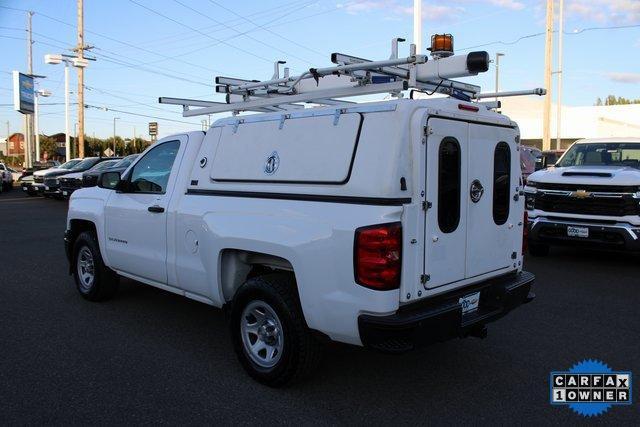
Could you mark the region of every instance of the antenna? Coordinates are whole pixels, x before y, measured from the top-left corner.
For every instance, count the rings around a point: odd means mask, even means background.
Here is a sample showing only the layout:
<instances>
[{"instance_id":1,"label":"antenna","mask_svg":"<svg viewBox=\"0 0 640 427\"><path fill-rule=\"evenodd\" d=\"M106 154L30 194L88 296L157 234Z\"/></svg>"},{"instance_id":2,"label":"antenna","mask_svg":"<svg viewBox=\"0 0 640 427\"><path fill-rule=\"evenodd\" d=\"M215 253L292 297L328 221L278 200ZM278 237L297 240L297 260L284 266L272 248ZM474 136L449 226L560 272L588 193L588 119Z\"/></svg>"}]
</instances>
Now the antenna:
<instances>
[{"instance_id":1,"label":"antenna","mask_svg":"<svg viewBox=\"0 0 640 427\"><path fill-rule=\"evenodd\" d=\"M298 76L290 76L288 67L284 69L284 75L280 77L280 67L285 61L274 61L274 74L270 80L261 81L219 76L215 80L217 93L225 93L225 102L218 102L188 99L160 97L159 102L165 104L182 105L184 117L190 117L225 112L236 114L245 111L263 112L286 111L301 109L308 103L329 106L352 103L341 98L388 92L394 96L402 96L402 91L412 88L430 95L437 93L468 101L489 97L480 93L480 87L450 79L473 76L488 70L490 60L487 52L481 51L460 55L453 55L452 42L450 38L450 53L444 54L440 48L430 61L426 55L417 54L415 44L410 45L410 56L398 57L398 44L405 39L393 38L391 45L391 54L389 59L375 61L340 53L332 53L330 59L334 66L319 68L311 68ZM530 91L506 92L500 97L531 94L539 95L544 94L544 89L535 89Z\"/></svg>"}]
</instances>

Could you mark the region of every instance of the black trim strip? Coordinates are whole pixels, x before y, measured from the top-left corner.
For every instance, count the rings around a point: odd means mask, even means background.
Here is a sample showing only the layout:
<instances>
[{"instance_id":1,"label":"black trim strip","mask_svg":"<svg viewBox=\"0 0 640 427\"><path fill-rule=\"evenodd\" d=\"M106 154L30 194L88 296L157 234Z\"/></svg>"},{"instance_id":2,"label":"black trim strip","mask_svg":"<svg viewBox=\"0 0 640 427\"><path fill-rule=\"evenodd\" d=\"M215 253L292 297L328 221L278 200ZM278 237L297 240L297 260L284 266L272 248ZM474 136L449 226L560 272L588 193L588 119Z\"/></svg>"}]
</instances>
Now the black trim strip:
<instances>
[{"instance_id":1,"label":"black trim strip","mask_svg":"<svg viewBox=\"0 0 640 427\"><path fill-rule=\"evenodd\" d=\"M456 118L439 115L429 115L428 120L432 118L442 119L447 120L463 122L471 124L475 124L487 126L498 127L512 129L516 129L515 126L499 124L492 123L488 122L478 121L471 119Z\"/></svg>"},{"instance_id":2,"label":"black trim strip","mask_svg":"<svg viewBox=\"0 0 640 427\"><path fill-rule=\"evenodd\" d=\"M364 113L358 113L350 113L352 114L360 114L360 120L358 126L355 142L348 171L346 178L341 181L323 181L301 180L271 180L249 179L229 179L225 178L221 179L210 178L214 182L223 182L246 183L262 183L267 184L271 183L280 184L304 184L341 185L345 185L350 179L352 172L359 143L362 128L364 120Z\"/></svg>"},{"instance_id":3,"label":"black trim strip","mask_svg":"<svg viewBox=\"0 0 640 427\"><path fill-rule=\"evenodd\" d=\"M329 195L277 193L223 190L187 189L186 195L218 196L223 197L256 198L285 200L308 201L317 202L338 203L368 205L389 206L399 206L411 203L412 198L389 198L373 197L343 196Z\"/></svg>"}]
</instances>

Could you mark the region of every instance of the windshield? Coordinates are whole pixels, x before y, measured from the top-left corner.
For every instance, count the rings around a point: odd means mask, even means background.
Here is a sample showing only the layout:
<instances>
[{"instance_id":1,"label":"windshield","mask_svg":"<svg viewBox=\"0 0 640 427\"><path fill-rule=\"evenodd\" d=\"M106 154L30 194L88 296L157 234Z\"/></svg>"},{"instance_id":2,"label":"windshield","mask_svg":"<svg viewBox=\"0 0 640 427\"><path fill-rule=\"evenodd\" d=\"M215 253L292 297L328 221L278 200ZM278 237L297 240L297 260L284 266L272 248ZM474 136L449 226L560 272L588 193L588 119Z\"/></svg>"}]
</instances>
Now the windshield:
<instances>
[{"instance_id":1,"label":"windshield","mask_svg":"<svg viewBox=\"0 0 640 427\"><path fill-rule=\"evenodd\" d=\"M89 170L94 171L98 171L106 169L111 167L119 161L120 160L111 160L107 161L104 161L97 164Z\"/></svg>"},{"instance_id":2,"label":"windshield","mask_svg":"<svg viewBox=\"0 0 640 427\"><path fill-rule=\"evenodd\" d=\"M66 169L68 170L72 168L81 161L77 159L73 160L71 160L59 166L56 167L62 169Z\"/></svg>"},{"instance_id":3,"label":"windshield","mask_svg":"<svg viewBox=\"0 0 640 427\"><path fill-rule=\"evenodd\" d=\"M640 144L634 143L586 143L582 144L574 144L565 154L556 165L562 167L573 166L625 166L640 169Z\"/></svg>"},{"instance_id":4,"label":"windshield","mask_svg":"<svg viewBox=\"0 0 640 427\"><path fill-rule=\"evenodd\" d=\"M113 166L113 167L124 168L128 167L138 156L138 154L133 154L135 155L130 155L121 160L114 165Z\"/></svg>"},{"instance_id":5,"label":"windshield","mask_svg":"<svg viewBox=\"0 0 640 427\"><path fill-rule=\"evenodd\" d=\"M73 171L82 171L87 170L97 163L99 159L100 158L86 158L81 161L74 166L74 167L70 169Z\"/></svg>"}]
</instances>

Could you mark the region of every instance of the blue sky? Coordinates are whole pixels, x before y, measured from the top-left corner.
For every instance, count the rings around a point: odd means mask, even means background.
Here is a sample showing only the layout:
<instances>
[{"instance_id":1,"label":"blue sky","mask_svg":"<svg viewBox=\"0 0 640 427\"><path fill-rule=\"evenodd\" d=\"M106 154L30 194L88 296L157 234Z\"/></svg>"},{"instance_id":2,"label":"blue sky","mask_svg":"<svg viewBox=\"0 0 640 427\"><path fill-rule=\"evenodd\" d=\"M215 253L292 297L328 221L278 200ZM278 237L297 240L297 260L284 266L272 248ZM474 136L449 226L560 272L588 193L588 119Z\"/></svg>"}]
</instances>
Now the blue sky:
<instances>
[{"instance_id":1,"label":"blue sky","mask_svg":"<svg viewBox=\"0 0 640 427\"><path fill-rule=\"evenodd\" d=\"M214 76L220 75L267 80L273 72L273 60L284 59L295 73L313 66L329 65L329 53L336 51L377 59L388 58L391 38L397 36L412 39L412 0L265 0L261 1L193 0L85 0L85 43L96 47L92 51L97 60L91 63L85 74L85 104L122 110L118 112L93 108L86 110L86 134L104 137L112 135L113 117L119 117L117 132L126 137L146 134L148 121L159 121L160 136L201 127L199 118L182 118L179 107L157 104L158 96L168 96L217 100L213 87ZM640 25L640 0L565 0L565 32L565 39L563 102L570 105L592 105L598 96L616 95L640 99L640 27L578 32L585 28ZM544 36L535 36L507 45L521 37L544 31L545 0L459 0L437 1L423 0L425 48L430 34L448 32L454 34L456 51L463 53L465 48L496 42L476 49L507 54L501 60L501 90L514 90L543 86ZM47 53L60 53L76 44L76 0L0 0L0 7L33 10L34 73L48 76L40 86L53 92L53 96L45 100L41 110L40 128L46 134L64 131L63 66L44 65L43 56ZM13 133L22 129L21 114L12 111L11 70L26 70L25 12L0 8L0 135L5 135L7 120ZM467 81L482 85L485 91L493 90L494 68L490 72ZM76 72L71 71L72 102L77 89ZM125 112L155 116L159 119L136 116ZM75 105L72 109L72 128L77 114Z\"/></svg>"}]
</instances>

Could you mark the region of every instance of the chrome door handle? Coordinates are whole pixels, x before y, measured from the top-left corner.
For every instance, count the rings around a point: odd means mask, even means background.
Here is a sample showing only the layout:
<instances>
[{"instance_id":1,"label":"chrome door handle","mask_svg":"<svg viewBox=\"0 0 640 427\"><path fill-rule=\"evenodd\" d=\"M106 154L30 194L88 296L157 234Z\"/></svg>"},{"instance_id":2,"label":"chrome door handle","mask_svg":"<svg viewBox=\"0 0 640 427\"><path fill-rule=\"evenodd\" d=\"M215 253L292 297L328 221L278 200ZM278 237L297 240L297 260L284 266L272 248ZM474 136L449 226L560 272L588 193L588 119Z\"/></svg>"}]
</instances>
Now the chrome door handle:
<instances>
[{"instance_id":1,"label":"chrome door handle","mask_svg":"<svg viewBox=\"0 0 640 427\"><path fill-rule=\"evenodd\" d=\"M162 213L166 210L162 207L157 205L152 206L148 207L148 211L150 212L157 213Z\"/></svg>"}]
</instances>

